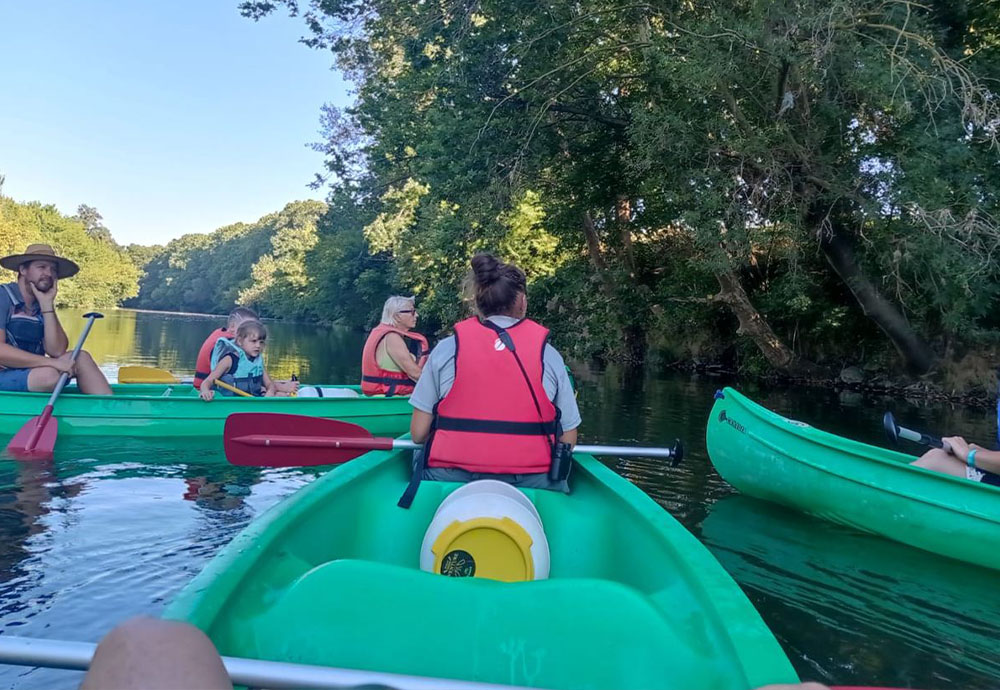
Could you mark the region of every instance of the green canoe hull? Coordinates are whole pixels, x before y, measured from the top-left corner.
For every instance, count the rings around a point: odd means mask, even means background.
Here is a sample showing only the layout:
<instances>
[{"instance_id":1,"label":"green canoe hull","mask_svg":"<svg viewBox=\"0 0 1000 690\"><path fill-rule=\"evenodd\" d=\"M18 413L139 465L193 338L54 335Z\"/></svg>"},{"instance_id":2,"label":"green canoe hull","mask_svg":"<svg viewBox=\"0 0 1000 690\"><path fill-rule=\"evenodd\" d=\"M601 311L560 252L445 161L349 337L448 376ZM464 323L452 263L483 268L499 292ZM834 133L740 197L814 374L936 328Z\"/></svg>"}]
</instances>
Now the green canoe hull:
<instances>
[{"instance_id":1,"label":"green canoe hull","mask_svg":"<svg viewBox=\"0 0 1000 690\"><path fill-rule=\"evenodd\" d=\"M409 453L372 452L327 474L279 504L245 530L185 588L164 614L167 618L189 621L205 631L225 655L444 678L551 688L732 690L795 680L795 673L780 647L740 589L699 542L646 495L591 457L578 457L571 495L529 489L524 491L539 511L550 545L551 571L549 580L515 583L448 577L419 571L420 543L438 505L458 484L424 481L410 510L395 506L409 476Z\"/></svg>"},{"instance_id":2,"label":"green canoe hull","mask_svg":"<svg viewBox=\"0 0 1000 690\"><path fill-rule=\"evenodd\" d=\"M90 437L131 437L204 440L217 438L220 449L224 423L229 414L236 412L273 412L333 418L358 424L377 435L397 435L408 430L411 410L407 397L305 398L248 398L217 395L211 402L202 401L191 384L162 385L117 384L112 386L113 396L90 396L79 394L75 386L69 386L56 402L54 415L58 420L59 439ZM41 413L50 395L41 393L0 392L0 436L14 434L31 418ZM358 386L342 386L357 391Z\"/></svg>"},{"instance_id":3,"label":"green canoe hull","mask_svg":"<svg viewBox=\"0 0 1000 690\"><path fill-rule=\"evenodd\" d=\"M1000 570L1000 488L910 466L915 457L839 437L771 412L728 387L714 404L707 426L707 448L713 464L722 477L741 492L942 555Z\"/></svg>"}]
</instances>

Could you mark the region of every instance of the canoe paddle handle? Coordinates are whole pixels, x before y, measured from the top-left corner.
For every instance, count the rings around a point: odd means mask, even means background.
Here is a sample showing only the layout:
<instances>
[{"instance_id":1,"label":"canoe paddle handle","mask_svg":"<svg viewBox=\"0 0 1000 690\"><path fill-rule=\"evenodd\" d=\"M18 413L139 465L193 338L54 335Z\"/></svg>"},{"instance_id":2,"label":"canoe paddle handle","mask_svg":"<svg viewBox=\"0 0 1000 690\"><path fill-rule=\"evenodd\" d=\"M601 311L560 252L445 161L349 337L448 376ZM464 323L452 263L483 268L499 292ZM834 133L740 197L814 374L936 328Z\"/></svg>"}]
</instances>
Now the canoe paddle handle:
<instances>
[{"instance_id":1,"label":"canoe paddle handle","mask_svg":"<svg viewBox=\"0 0 1000 690\"><path fill-rule=\"evenodd\" d=\"M25 446L25 450L29 453L34 450L45 427L52 415L55 402L70 379L70 373L63 372L60 377L44 409L38 420L34 429ZM75 363L86 339L96 319L103 318L103 314L92 312L84 315L88 320L71 354L71 362Z\"/></svg>"},{"instance_id":2,"label":"canoe paddle handle","mask_svg":"<svg viewBox=\"0 0 1000 690\"><path fill-rule=\"evenodd\" d=\"M942 449L951 454L951 446L940 438L909 429L898 425L891 412L885 412L883 420L883 426L887 436L893 443L898 444L899 439L908 440L925 446Z\"/></svg>"}]
</instances>

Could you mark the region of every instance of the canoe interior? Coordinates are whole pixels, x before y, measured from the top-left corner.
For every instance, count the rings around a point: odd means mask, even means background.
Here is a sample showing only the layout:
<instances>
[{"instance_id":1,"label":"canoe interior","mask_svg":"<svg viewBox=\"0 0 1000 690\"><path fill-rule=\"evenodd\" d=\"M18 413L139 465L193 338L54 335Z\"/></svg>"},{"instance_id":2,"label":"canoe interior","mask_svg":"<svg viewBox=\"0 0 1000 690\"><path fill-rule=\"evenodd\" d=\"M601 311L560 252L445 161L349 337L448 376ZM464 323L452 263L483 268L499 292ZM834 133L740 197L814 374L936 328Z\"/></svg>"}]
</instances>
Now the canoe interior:
<instances>
[{"instance_id":1,"label":"canoe interior","mask_svg":"<svg viewBox=\"0 0 1000 690\"><path fill-rule=\"evenodd\" d=\"M208 633L223 654L420 675L554 688L747 688L770 682L792 682L796 674L752 606L704 547L647 496L592 458L581 458L574 471L572 495L525 489L540 513L550 545L552 573L547 581L508 584L478 579L449 578L419 571L419 547L435 509L456 484L424 481L410 511L395 506L408 478L408 454L371 453L318 479L250 526L185 589L164 615L193 622Z\"/></svg>"}]
</instances>

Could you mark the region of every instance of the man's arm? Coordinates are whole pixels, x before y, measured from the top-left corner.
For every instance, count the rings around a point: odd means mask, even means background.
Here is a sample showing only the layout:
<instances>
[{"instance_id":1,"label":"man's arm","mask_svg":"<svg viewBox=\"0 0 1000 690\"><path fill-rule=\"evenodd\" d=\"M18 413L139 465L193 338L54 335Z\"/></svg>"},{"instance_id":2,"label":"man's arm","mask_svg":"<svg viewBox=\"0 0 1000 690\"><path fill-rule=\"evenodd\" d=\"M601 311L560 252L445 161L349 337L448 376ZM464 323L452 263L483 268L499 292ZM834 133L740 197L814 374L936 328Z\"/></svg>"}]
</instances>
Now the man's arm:
<instances>
[{"instance_id":1,"label":"man's arm","mask_svg":"<svg viewBox=\"0 0 1000 690\"><path fill-rule=\"evenodd\" d=\"M37 289L34 284L28 282L28 287L34 296L42 313L44 324L44 331L43 344L45 352L51 357L60 357L68 351L69 344L67 336L57 317L54 307L54 302L58 289L58 279L54 278L52 286L46 293Z\"/></svg>"},{"instance_id":2,"label":"man's arm","mask_svg":"<svg viewBox=\"0 0 1000 690\"><path fill-rule=\"evenodd\" d=\"M34 354L6 344L4 330L0 330L0 366L11 368L34 368L48 366L56 369L62 373L73 374L74 366L69 353L65 353L61 356L52 358Z\"/></svg>"},{"instance_id":3,"label":"man's arm","mask_svg":"<svg viewBox=\"0 0 1000 690\"><path fill-rule=\"evenodd\" d=\"M65 354L68 350L69 345L67 336L53 309L45 310L43 307L44 331L43 345L46 353L50 357L56 358Z\"/></svg>"},{"instance_id":4,"label":"man's arm","mask_svg":"<svg viewBox=\"0 0 1000 690\"><path fill-rule=\"evenodd\" d=\"M32 368L49 365L50 359L44 356L31 353L10 345L5 342L5 331L0 329L0 365L9 368Z\"/></svg>"}]
</instances>

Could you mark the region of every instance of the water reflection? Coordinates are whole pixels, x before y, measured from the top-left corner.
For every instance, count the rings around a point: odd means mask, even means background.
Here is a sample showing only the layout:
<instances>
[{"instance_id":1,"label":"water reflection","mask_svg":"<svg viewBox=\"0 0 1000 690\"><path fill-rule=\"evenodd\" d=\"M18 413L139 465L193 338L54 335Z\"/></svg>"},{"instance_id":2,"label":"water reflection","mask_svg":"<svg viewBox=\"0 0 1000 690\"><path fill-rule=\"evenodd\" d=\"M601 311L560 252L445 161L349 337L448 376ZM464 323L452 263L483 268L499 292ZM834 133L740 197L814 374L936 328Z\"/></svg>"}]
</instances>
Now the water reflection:
<instances>
[{"instance_id":1,"label":"water reflection","mask_svg":"<svg viewBox=\"0 0 1000 690\"><path fill-rule=\"evenodd\" d=\"M842 684L878 684L917 687L995 688L1000 674L1000 662L995 655L1000 619L1000 590L996 573L797 514L748 497L730 496L715 503L700 528L701 538L765 614L768 623L803 674Z\"/></svg>"}]
</instances>

